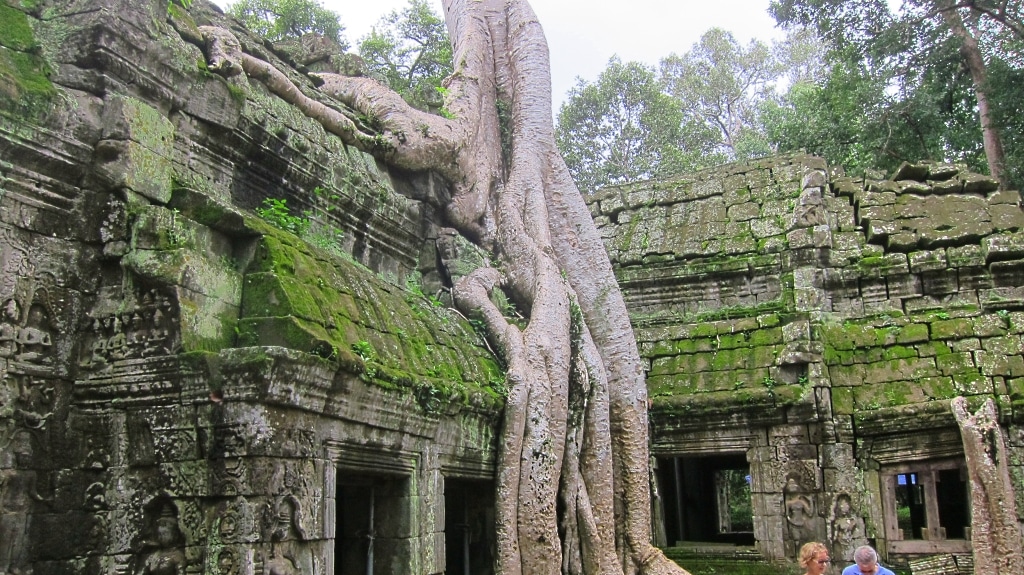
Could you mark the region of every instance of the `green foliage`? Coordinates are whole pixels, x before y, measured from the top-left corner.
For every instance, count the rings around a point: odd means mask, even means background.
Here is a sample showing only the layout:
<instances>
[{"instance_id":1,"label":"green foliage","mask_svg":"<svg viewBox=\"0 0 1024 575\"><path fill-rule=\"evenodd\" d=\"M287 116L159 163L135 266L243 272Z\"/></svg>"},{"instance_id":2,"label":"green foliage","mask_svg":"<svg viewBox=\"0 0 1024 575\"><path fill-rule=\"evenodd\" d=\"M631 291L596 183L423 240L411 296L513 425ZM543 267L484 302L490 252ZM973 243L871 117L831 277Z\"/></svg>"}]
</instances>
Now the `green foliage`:
<instances>
[{"instance_id":1,"label":"green foliage","mask_svg":"<svg viewBox=\"0 0 1024 575\"><path fill-rule=\"evenodd\" d=\"M169 0L167 7L168 13L171 13L174 5L180 6L182 8L186 9L186 10L190 8L194 0Z\"/></svg>"},{"instance_id":2,"label":"green foliage","mask_svg":"<svg viewBox=\"0 0 1024 575\"><path fill-rule=\"evenodd\" d=\"M287 200L282 198L266 198L256 212L261 218L278 228L294 234L310 244L339 257L348 257L349 254L342 249L343 233L332 226L312 218L309 211L304 212L301 216L293 215L287 205ZM314 195L319 198L323 198L327 194L318 186L314 191ZM328 206L326 211L330 211L332 207Z\"/></svg>"},{"instance_id":3,"label":"green foliage","mask_svg":"<svg viewBox=\"0 0 1024 575\"><path fill-rule=\"evenodd\" d=\"M444 21L435 13L427 0L409 0L408 5L401 11L396 10L382 18L370 34L359 40L358 50L371 74L400 94L413 106L423 109L440 109L440 114L450 117L450 113L441 107L441 98L444 94L439 90L443 79L452 73L453 69L451 48Z\"/></svg>"},{"instance_id":4,"label":"green foliage","mask_svg":"<svg viewBox=\"0 0 1024 575\"><path fill-rule=\"evenodd\" d=\"M338 43L344 50L349 47L343 36L344 29L336 13L326 8L317 0L238 0L228 6L228 13L240 20L253 32L273 42L289 38L296 38L308 33L317 33Z\"/></svg>"},{"instance_id":5,"label":"green foliage","mask_svg":"<svg viewBox=\"0 0 1024 575\"><path fill-rule=\"evenodd\" d=\"M377 356L372 344L365 340L361 340L351 345L352 351L365 362L370 361L375 361Z\"/></svg>"},{"instance_id":6,"label":"green foliage","mask_svg":"<svg viewBox=\"0 0 1024 575\"><path fill-rule=\"evenodd\" d=\"M720 164L729 160L754 158L774 153L775 147L765 128L764 105L778 101L774 86L785 78L792 82L820 75L821 46L811 34L793 32L784 41L770 45L755 41L742 47L731 34L720 29L710 29L687 53L663 58L658 71L635 62L624 63L614 57L594 83L580 80L557 115L556 141L578 186L586 193L604 185L667 176Z\"/></svg>"},{"instance_id":7,"label":"green foliage","mask_svg":"<svg viewBox=\"0 0 1024 575\"><path fill-rule=\"evenodd\" d=\"M47 110L52 99L58 93L49 78L50 68L41 56L42 48L36 40L26 14L8 4L0 1L0 109L30 114Z\"/></svg>"},{"instance_id":8,"label":"green foliage","mask_svg":"<svg viewBox=\"0 0 1024 575\"><path fill-rule=\"evenodd\" d=\"M305 217L292 215L287 205L287 200L282 198L265 198L261 207L256 209L257 214L262 218L276 227L294 234L301 237L309 230L310 224L309 219Z\"/></svg>"},{"instance_id":9,"label":"green foliage","mask_svg":"<svg viewBox=\"0 0 1024 575\"><path fill-rule=\"evenodd\" d=\"M684 127L682 113L678 102L660 89L652 69L638 62L623 63L617 58L612 58L604 72L592 83L581 80L570 92L557 117L556 142L578 187L586 193L605 185L622 183L690 170L700 166L710 151L706 136L695 126Z\"/></svg>"},{"instance_id":10,"label":"green foliage","mask_svg":"<svg viewBox=\"0 0 1024 575\"><path fill-rule=\"evenodd\" d=\"M699 41L684 55L672 54L660 61L660 80L668 92L680 102L687 122L697 125L705 133L713 136L713 152L730 159L740 159L767 155L772 153L767 141L760 132L758 115L760 103L773 99L773 86L785 69L784 63L768 45L754 39L747 47L741 46L730 33L719 28L712 28L703 34Z\"/></svg>"},{"instance_id":11,"label":"green foliage","mask_svg":"<svg viewBox=\"0 0 1024 575\"><path fill-rule=\"evenodd\" d=\"M1010 185L1024 184L1024 125L1019 108L1019 94L1024 85L1023 62L1019 56L1024 37L1024 20L1018 6L985 2L962 3L953 10L938 0L909 0L898 5L881 0L773 0L770 10L782 26L810 28L828 45L826 81L811 87L794 85L779 109L770 110L773 127L772 142L782 150L802 148L859 172L868 166L892 170L904 161L933 160L966 164L971 170L984 172L992 160L1005 166ZM1005 155L1000 163L997 152L989 159L983 146L978 97L986 94L993 128L990 133L1001 139ZM973 70L964 55L964 33L979 45L984 62ZM963 34L956 32L959 21Z\"/></svg>"}]
</instances>

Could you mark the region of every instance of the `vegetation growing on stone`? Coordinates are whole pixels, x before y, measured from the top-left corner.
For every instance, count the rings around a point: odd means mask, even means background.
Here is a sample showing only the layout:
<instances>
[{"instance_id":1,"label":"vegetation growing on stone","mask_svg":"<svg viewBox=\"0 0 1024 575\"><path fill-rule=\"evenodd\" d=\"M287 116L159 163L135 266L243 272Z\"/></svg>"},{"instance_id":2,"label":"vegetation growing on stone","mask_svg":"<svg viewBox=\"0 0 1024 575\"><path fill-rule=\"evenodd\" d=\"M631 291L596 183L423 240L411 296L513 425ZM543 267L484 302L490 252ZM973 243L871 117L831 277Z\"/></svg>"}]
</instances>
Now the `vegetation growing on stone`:
<instances>
[{"instance_id":1,"label":"vegetation growing on stone","mask_svg":"<svg viewBox=\"0 0 1024 575\"><path fill-rule=\"evenodd\" d=\"M50 72L48 63L41 56L41 48L35 38L26 14L8 3L0 3L0 102L7 102L7 110L20 111L31 114L44 111L52 97L56 94L56 90L49 78Z\"/></svg>"}]
</instances>

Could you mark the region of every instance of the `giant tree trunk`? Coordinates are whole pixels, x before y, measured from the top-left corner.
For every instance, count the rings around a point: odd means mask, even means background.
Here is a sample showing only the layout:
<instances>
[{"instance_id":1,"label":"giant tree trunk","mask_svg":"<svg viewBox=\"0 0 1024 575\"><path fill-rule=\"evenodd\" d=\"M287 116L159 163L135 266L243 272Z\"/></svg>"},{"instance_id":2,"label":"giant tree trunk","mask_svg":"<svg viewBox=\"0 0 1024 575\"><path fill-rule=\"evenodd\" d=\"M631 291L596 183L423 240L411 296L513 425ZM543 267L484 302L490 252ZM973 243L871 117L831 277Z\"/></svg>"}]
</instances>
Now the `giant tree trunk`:
<instances>
[{"instance_id":1,"label":"giant tree trunk","mask_svg":"<svg viewBox=\"0 0 1024 575\"><path fill-rule=\"evenodd\" d=\"M533 10L525 0L444 0L445 15L453 45L455 68L446 93L447 119L411 109L393 92L371 79L322 74L321 90L377 119L384 132L376 137L359 132L346 118L306 97L277 70L242 51L223 30L205 29L211 68L229 73L239 67L347 141L404 170L433 169L448 180L454 191L446 216L464 235L489 250L498 266L480 268L458 281L453 290L456 303L468 316L482 319L507 365L509 392L500 439L496 489L498 553L497 572L503 575L568 574L686 574L650 543L650 486L646 387L634 336L611 266L585 204L554 143L547 44ZM488 296L495 290L504 290L529 320L523 329L508 321Z\"/></svg>"},{"instance_id":2,"label":"giant tree trunk","mask_svg":"<svg viewBox=\"0 0 1024 575\"><path fill-rule=\"evenodd\" d=\"M982 134L983 147L991 176L999 182L1001 188L1008 189L1008 183L1005 168L1005 155L1000 132L993 119L988 96L986 64L976 38L968 28L956 7L948 0L943 0L942 16L954 35L961 40L960 51L971 77L977 103Z\"/></svg>"},{"instance_id":3,"label":"giant tree trunk","mask_svg":"<svg viewBox=\"0 0 1024 575\"><path fill-rule=\"evenodd\" d=\"M970 484L972 518L971 527L975 573L990 575L1018 575L1024 572L1024 550L1022 546L1022 536L1016 509L1014 492L1007 464L1008 452L1003 432L999 425L994 403L990 398L975 415L968 412L966 398L958 397L952 400L952 409L961 431Z\"/></svg>"}]
</instances>

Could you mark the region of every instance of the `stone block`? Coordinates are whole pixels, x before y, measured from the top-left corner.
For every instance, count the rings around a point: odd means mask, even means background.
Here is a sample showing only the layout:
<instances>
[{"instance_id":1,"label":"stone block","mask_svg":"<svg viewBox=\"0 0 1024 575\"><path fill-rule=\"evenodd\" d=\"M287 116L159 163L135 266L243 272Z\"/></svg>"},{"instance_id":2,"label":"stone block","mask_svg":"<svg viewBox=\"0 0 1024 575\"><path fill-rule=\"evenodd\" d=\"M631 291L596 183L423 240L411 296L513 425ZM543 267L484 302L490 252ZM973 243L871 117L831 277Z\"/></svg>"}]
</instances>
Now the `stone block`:
<instances>
[{"instance_id":1,"label":"stone block","mask_svg":"<svg viewBox=\"0 0 1024 575\"><path fill-rule=\"evenodd\" d=\"M937 345L948 345L948 348L954 352L970 352L982 349L980 339L975 337L969 337L957 340L951 340L944 343L938 341Z\"/></svg>"},{"instance_id":2,"label":"stone block","mask_svg":"<svg viewBox=\"0 0 1024 575\"><path fill-rule=\"evenodd\" d=\"M1024 258L1024 234L1005 232L984 237L981 241L981 249L986 262L1009 260L1018 260Z\"/></svg>"},{"instance_id":3,"label":"stone block","mask_svg":"<svg viewBox=\"0 0 1024 575\"><path fill-rule=\"evenodd\" d=\"M935 250L922 250L910 253L908 256L909 268L912 273L917 273L931 271L945 270L949 266L946 254L946 250L941 249Z\"/></svg>"},{"instance_id":4,"label":"stone block","mask_svg":"<svg viewBox=\"0 0 1024 575\"><path fill-rule=\"evenodd\" d=\"M998 205L990 205L989 210L993 228L997 231L1018 231L1024 228L1024 212L1018 204L1000 204Z\"/></svg>"},{"instance_id":5,"label":"stone block","mask_svg":"<svg viewBox=\"0 0 1024 575\"><path fill-rule=\"evenodd\" d=\"M896 344L905 345L927 342L930 339L928 325L923 323L911 323L900 327L895 337Z\"/></svg>"},{"instance_id":6,"label":"stone block","mask_svg":"<svg viewBox=\"0 0 1024 575\"><path fill-rule=\"evenodd\" d=\"M1021 377L1024 376L1024 357L1017 355L1010 356L998 353L982 350L973 352L975 362L981 373L987 376L1001 376L1009 378Z\"/></svg>"},{"instance_id":7,"label":"stone block","mask_svg":"<svg viewBox=\"0 0 1024 575\"><path fill-rule=\"evenodd\" d=\"M865 365L864 383L871 384L899 381L911 381L938 374L934 358L906 358L887 361L883 361Z\"/></svg>"},{"instance_id":8,"label":"stone block","mask_svg":"<svg viewBox=\"0 0 1024 575\"><path fill-rule=\"evenodd\" d=\"M974 368L975 366L973 353L969 351L963 351L937 356L934 360L939 371L944 375L950 375Z\"/></svg>"},{"instance_id":9,"label":"stone block","mask_svg":"<svg viewBox=\"0 0 1024 575\"><path fill-rule=\"evenodd\" d=\"M1008 355L1018 355L1024 352L1024 348L1020 336L1014 335L1003 335L1005 336L990 337L981 340L983 350L997 354Z\"/></svg>"},{"instance_id":10,"label":"stone block","mask_svg":"<svg viewBox=\"0 0 1024 575\"><path fill-rule=\"evenodd\" d=\"M981 246L977 244L969 244L967 245L950 247L946 249L946 258L951 267L960 268L982 268L986 263L986 255Z\"/></svg>"},{"instance_id":11,"label":"stone block","mask_svg":"<svg viewBox=\"0 0 1024 575\"><path fill-rule=\"evenodd\" d=\"M763 239L778 236L782 236L786 231L786 224L780 218L767 216L756 219L750 220L749 224L751 233L755 239Z\"/></svg>"},{"instance_id":12,"label":"stone block","mask_svg":"<svg viewBox=\"0 0 1024 575\"><path fill-rule=\"evenodd\" d=\"M147 104L130 97L113 96L105 103L103 115L103 139L97 146L97 155L100 161L97 168L115 187L126 187L154 201L166 203L170 200L172 167L170 159L173 153L174 137L174 126L164 115Z\"/></svg>"},{"instance_id":13,"label":"stone block","mask_svg":"<svg viewBox=\"0 0 1024 575\"><path fill-rule=\"evenodd\" d=\"M768 437L770 445L778 447L784 445L805 445L809 443L809 439L807 426L803 425L776 425L769 429Z\"/></svg>"},{"instance_id":14,"label":"stone block","mask_svg":"<svg viewBox=\"0 0 1024 575\"><path fill-rule=\"evenodd\" d=\"M953 318L955 319L933 321L930 326L932 339L946 340L950 338L954 340L974 335L974 322L969 318Z\"/></svg>"},{"instance_id":15,"label":"stone block","mask_svg":"<svg viewBox=\"0 0 1024 575\"><path fill-rule=\"evenodd\" d=\"M991 377L976 370L970 370L953 374L953 385L957 394L962 395L993 394L994 388ZM976 352L982 354L985 352ZM976 362L980 361L976 358Z\"/></svg>"},{"instance_id":16,"label":"stone block","mask_svg":"<svg viewBox=\"0 0 1024 575\"><path fill-rule=\"evenodd\" d=\"M963 188L965 193L974 194L985 194L996 191L1000 188L998 181L988 176L974 173L961 173L956 177L963 182Z\"/></svg>"},{"instance_id":17,"label":"stone block","mask_svg":"<svg viewBox=\"0 0 1024 575\"><path fill-rule=\"evenodd\" d=\"M929 165L924 163L915 163L903 162L894 173L891 179L902 184L911 184L925 181L929 175Z\"/></svg>"},{"instance_id":18,"label":"stone block","mask_svg":"<svg viewBox=\"0 0 1024 575\"><path fill-rule=\"evenodd\" d=\"M727 217L733 221L744 221L753 220L760 217L760 206L754 202L745 202L731 205L727 208L726 213Z\"/></svg>"}]
</instances>

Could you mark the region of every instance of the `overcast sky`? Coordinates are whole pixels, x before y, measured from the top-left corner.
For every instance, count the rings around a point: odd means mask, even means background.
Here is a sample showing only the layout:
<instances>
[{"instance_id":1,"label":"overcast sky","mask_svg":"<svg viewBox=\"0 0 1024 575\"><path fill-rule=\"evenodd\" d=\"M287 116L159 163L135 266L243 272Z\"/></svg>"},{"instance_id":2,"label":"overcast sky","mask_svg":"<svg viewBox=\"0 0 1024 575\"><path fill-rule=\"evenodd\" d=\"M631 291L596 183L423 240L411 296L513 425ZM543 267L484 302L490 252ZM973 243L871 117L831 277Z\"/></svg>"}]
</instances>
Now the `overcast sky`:
<instances>
[{"instance_id":1,"label":"overcast sky","mask_svg":"<svg viewBox=\"0 0 1024 575\"><path fill-rule=\"evenodd\" d=\"M671 53L684 53L712 26L728 30L744 45L755 38L765 41L781 38L781 33L767 12L768 0L530 0L548 39L551 56L554 109L556 113L578 77L593 82L604 69L612 56L617 55L624 61L636 60L652 65ZM354 45L383 15L407 5L409 0L321 0L322 5L338 13L349 42ZM442 15L440 0L430 0L437 14ZM231 0L214 0L222 7Z\"/></svg>"}]
</instances>

